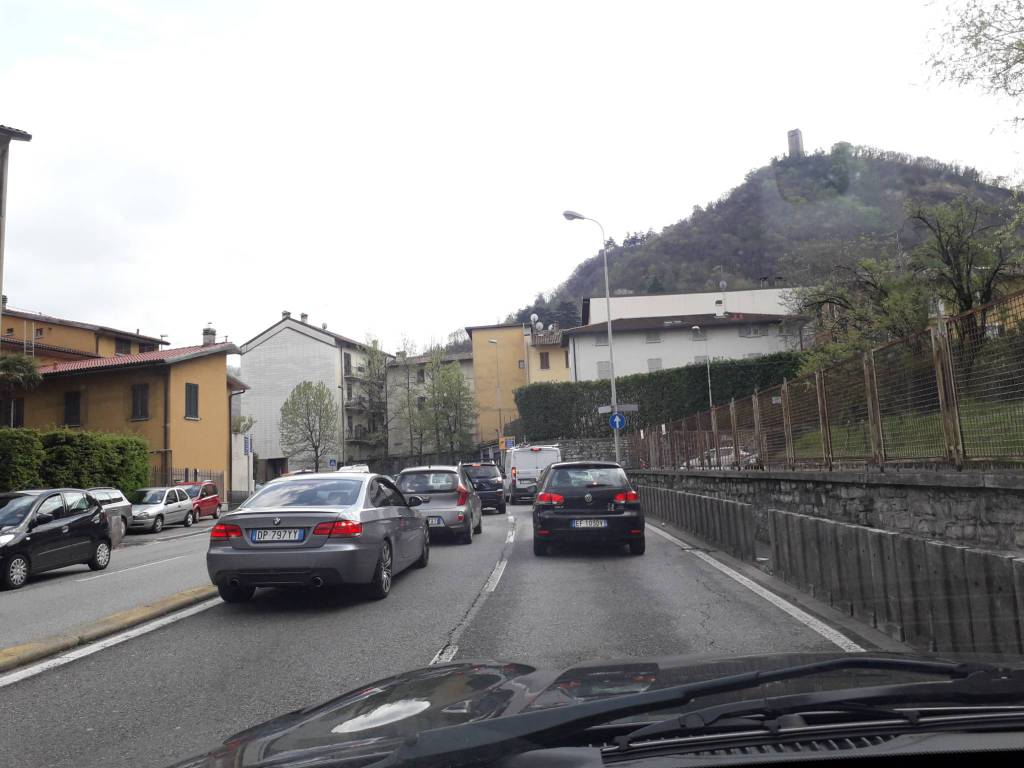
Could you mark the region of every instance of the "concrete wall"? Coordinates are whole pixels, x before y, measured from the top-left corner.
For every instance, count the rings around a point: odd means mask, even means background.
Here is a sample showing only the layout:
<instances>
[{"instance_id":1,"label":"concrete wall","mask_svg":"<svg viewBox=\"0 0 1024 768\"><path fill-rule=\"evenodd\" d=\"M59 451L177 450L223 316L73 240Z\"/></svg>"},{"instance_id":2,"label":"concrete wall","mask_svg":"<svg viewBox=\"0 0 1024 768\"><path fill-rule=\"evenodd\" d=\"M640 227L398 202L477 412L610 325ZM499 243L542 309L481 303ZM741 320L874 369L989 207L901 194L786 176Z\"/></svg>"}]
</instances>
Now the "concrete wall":
<instances>
[{"instance_id":1,"label":"concrete wall","mask_svg":"<svg viewBox=\"0 0 1024 768\"><path fill-rule=\"evenodd\" d=\"M714 359L737 359L752 355L767 354L796 348L799 344L799 336L781 336L777 323L758 324L768 332L766 336L742 336L743 325L709 327L705 329L707 340L695 340L691 328L660 331L660 341L649 342L646 330L614 333L615 370L616 376L651 372L651 359L660 361L660 369L667 369L702 362L708 353ZM605 333L591 334L574 334L570 336L570 359L574 381L598 380L598 363L609 360L608 345L596 343L607 338Z\"/></svg>"},{"instance_id":2,"label":"concrete wall","mask_svg":"<svg viewBox=\"0 0 1024 768\"><path fill-rule=\"evenodd\" d=\"M471 335L476 399L478 414L476 439L480 443L498 438L499 414L503 425L517 418L518 414L513 395L514 391L528 383L526 367L527 346L522 326L476 327ZM500 378L500 400L496 392L496 378ZM497 348L488 342L490 338L498 341Z\"/></svg>"},{"instance_id":3,"label":"concrete wall","mask_svg":"<svg viewBox=\"0 0 1024 768\"><path fill-rule=\"evenodd\" d=\"M903 533L953 544L1017 553L1024 549L1024 478L1020 474L915 472L866 473L862 472L657 471L637 470L630 473L638 482L724 498L835 521Z\"/></svg>"},{"instance_id":4,"label":"concrete wall","mask_svg":"<svg viewBox=\"0 0 1024 768\"><path fill-rule=\"evenodd\" d=\"M715 314L717 299L723 299L725 311L749 314L788 314L787 298L792 289L780 288L770 288L737 291L629 296L611 297L611 310L613 319L669 316L676 315ZM607 318L605 297L590 297L590 310L589 323L604 322Z\"/></svg>"}]
</instances>

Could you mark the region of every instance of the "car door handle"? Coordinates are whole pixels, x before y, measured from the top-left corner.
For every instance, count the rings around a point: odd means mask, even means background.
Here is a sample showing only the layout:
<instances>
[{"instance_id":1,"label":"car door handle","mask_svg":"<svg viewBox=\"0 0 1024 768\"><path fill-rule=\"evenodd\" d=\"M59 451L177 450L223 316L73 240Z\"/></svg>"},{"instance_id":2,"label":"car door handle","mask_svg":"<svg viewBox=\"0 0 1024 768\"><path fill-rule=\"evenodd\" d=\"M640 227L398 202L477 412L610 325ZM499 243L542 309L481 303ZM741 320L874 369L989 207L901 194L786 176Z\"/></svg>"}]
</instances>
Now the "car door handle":
<instances>
[{"instance_id":1,"label":"car door handle","mask_svg":"<svg viewBox=\"0 0 1024 768\"><path fill-rule=\"evenodd\" d=\"M65 526L62 526L61 531L63 533L67 533L69 529L67 525L63 525Z\"/></svg>"}]
</instances>

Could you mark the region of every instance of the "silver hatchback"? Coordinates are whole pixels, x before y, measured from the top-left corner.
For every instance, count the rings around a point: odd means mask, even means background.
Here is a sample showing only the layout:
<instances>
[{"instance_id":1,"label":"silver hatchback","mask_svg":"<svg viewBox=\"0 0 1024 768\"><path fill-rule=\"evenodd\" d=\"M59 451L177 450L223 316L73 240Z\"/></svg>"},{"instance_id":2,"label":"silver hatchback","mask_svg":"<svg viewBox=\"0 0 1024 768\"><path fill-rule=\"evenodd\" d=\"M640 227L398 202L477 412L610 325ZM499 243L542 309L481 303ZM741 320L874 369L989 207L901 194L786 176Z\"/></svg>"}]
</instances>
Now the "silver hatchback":
<instances>
[{"instance_id":1,"label":"silver hatchback","mask_svg":"<svg viewBox=\"0 0 1024 768\"><path fill-rule=\"evenodd\" d=\"M431 533L439 532L455 535L462 544L472 544L474 535L482 533L482 506L480 498L474 489L474 484L461 467L449 466L428 466L404 469L398 476L398 487L404 494L415 494L423 500L421 510L426 519Z\"/></svg>"},{"instance_id":2,"label":"silver hatchback","mask_svg":"<svg viewBox=\"0 0 1024 768\"><path fill-rule=\"evenodd\" d=\"M169 524L180 523L189 528L195 521L195 514L191 500L182 489L173 487L151 487L137 490L132 497L130 530L145 530L156 533Z\"/></svg>"},{"instance_id":3,"label":"silver hatchback","mask_svg":"<svg viewBox=\"0 0 1024 768\"><path fill-rule=\"evenodd\" d=\"M378 599L388 596L394 576L409 566L425 567L429 559L429 540L425 519L416 508L422 501L416 495L405 497L388 478L370 473L332 473L298 475L277 479L250 497L235 511L222 517L212 530L206 561L210 579L226 602L248 601L257 587L340 587L356 584L366 586L371 597Z\"/></svg>"}]
</instances>

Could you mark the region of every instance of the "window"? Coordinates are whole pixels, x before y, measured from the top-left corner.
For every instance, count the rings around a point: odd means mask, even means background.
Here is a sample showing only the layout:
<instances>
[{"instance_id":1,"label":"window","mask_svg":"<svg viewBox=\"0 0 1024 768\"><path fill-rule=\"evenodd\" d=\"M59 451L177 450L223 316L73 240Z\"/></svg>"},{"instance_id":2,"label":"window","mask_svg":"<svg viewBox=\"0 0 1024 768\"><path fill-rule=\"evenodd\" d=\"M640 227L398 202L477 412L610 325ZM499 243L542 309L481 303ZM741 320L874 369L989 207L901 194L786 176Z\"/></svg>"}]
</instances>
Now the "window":
<instances>
[{"instance_id":1,"label":"window","mask_svg":"<svg viewBox=\"0 0 1024 768\"><path fill-rule=\"evenodd\" d=\"M455 472L447 471L419 471L415 472L403 472L398 479L398 487L404 493L431 493L452 492L457 490L459 483L459 477Z\"/></svg>"},{"instance_id":2,"label":"window","mask_svg":"<svg viewBox=\"0 0 1024 768\"><path fill-rule=\"evenodd\" d=\"M185 388L185 418L190 419L199 419L199 384L186 383Z\"/></svg>"},{"instance_id":3,"label":"window","mask_svg":"<svg viewBox=\"0 0 1024 768\"><path fill-rule=\"evenodd\" d=\"M570 351L566 350L564 352L564 360L565 368L569 369L570 365L569 352Z\"/></svg>"},{"instance_id":4,"label":"window","mask_svg":"<svg viewBox=\"0 0 1024 768\"><path fill-rule=\"evenodd\" d=\"M139 352L141 353L152 352L156 351L157 347L156 343L143 342L139 342Z\"/></svg>"},{"instance_id":5,"label":"window","mask_svg":"<svg viewBox=\"0 0 1024 768\"><path fill-rule=\"evenodd\" d=\"M352 374L352 365L351 354L348 352L343 352L343 359L344 375L348 376Z\"/></svg>"},{"instance_id":6,"label":"window","mask_svg":"<svg viewBox=\"0 0 1024 768\"><path fill-rule=\"evenodd\" d=\"M141 384L133 384L131 388L132 396L132 405L131 420L143 420L149 418L149 384L143 383Z\"/></svg>"},{"instance_id":7,"label":"window","mask_svg":"<svg viewBox=\"0 0 1024 768\"><path fill-rule=\"evenodd\" d=\"M660 343L662 339L660 331L648 331L645 335L645 343Z\"/></svg>"},{"instance_id":8,"label":"window","mask_svg":"<svg viewBox=\"0 0 1024 768\"><path fill-rule=\"evenodd\" d=\"M696 355L694 361L695 363L702 364L706 364L708 361L708 357L705 355Z\"/></svg>"},{"instance_id":9,"label":"window","mask_svg":"<svg viewBox=\"0 0 1024 768\"><path fill-rule=\"evenodd\" d=\"M64 426L81 426L81 392L77 391L73 391L64 393Z\"/></svg>"},{"instance_id":10,"label":"window","mask_svg":"<svg viewBox=\"0 0 1024 768\"><path fill-rule=\"evenodd\" d=\"M418 396L417 399L417 409L421 411L425 408L426 402L426 396Z\"/></svg>"},{"instance_id":11,"label":"window","mask_svg":"<svg viewBox=\"0 0 1024 768\"><path fill-rule=\"evenodd\" d=\"M189 496L182 489L178 488L179 489L175 489L177 496L178 501L180 502L189 500Z\"/></svg>"},{"instance_id":12,"label":"window","mask_svg":"<svg viewBox=\"0 0 1024 768\"><path fill-rule=\"evenodd\" d=\"M595 346L608 346L608 339L607 334L604 335L600 335L595 337Z\"/></svg>"},{"instance_id":13,"label":"window","mask_svg":"<svg viewBox=\"0 0 1024 768\"><path fill-rule=\"evenodd\" d=\"M36 339L37 338L41 338L43 337L44 329L42 328L36 328L34 334Z\"/></svg>"},{"instance_id":14,"label":"window","mask_svg":"<svg viewBox=\"0 0 1024 768\"><path fill-rule=\"evenodd\" d=\"M706 339L706 334L704 330L699 328L691 331L693 341L702 341Z\"/></svg>"},{"instance_id":15,"label":"window","mask_svg":"<svg viewBox=\"0 0 1024 768\"><path fill-rule=\"evenodd\" d=\"M131 341L126 339L116 338L115 341L115 355L126 355L131 354Z\"/></svg>"},{"instance_id":16,"label":"window","mask_svg":"<svg viewBox=\"0 0 1024 768\"><path fill-rule=\"evenodd\" d=\"M422 365L417 368L416 375L416 379L417 383L425 383L425 369Z\"/></svg>"},{"instance_id":17,"label":"window","mask_svg":"<svg viewBox=\"0 0 1024 768\"><path fill-rule=\"evenodd\" d=\"M525 367L525 360L520 359L518 362L518 368L520 369L524 369Z\"/></svg>"},{"instance_id":18,"label":"window","mask_svg":"<svg viewBox=\"0 0 1024 768\"><path fill-rule=\"evenodd\" d=\"M166 492L164 500L164 504L173 504L177 503L177 495L174 489L170 489Z\"/></svg>"},{"instance_id":19,"label":"window","mask_svg":"<svg viewBox=\"0 0 1024 768\"><path fill-rule=\"evenodd\" d=\"M649 373L650 372L658 371L662 370L662 362L661 358L652 358L647 360L647 365Z\"/></svg>"},{"instance_id":20,"label":"window","mask_svg":"<svg viewBox=\"0 0 1024 768\"><path fill-rule=\"evenodd\" d=\"M107 505L114 502L113 501L111 493L103 490L92 490L90 493L97 502L102 505Z\"/></svg>"},{"instance_id":21,"label":"window","mask_svg":"<svg viewBox=\"0 0 1024 768\"><path fill-rule=\"evenodd\" d=\"M395 487L381 479L380 484L382 492L385 496L387 506L398 507L405 507L406 503L401 493Z\"/></svg>"},{"instance_id":22,"label":"window","mask_svg":"<svg viewBox=\"0 0 1024 768\"><path fill-rule=\"evenodd\" d=\"M76 492L64 492L64 498L68 516L76 515L85 512L90 508L90 503L85 493L74 491Z\"/></svg>"},{"instance_id":23,"label":"window","mask_svg":"<svg viewBox=\"0 0 1024 768\"><path fill-rule=\"evenodd\" d=\"M597 375L599 379L611 379L611 365L610 361L599 361L597 364Z\"/></svg>"},{"instance_id":24,"label":"window","mask_svg":"<svg viewBox=\"0 0 1024 768\"><path fill-rule=\"evenodd\" d=\"M539 356L540 356L540 369L545 370L551 369L550 368L549 352L541 352Z\"/></svg>"},{"instance_id":25,"label":"window","mask_svg":"<svg viewBox=\"0 0 1024 768\"><path fill-rule=\"evenodd\" d=\"M6 329L5 328L4 335L9 336L13 336L14 332L14 328L10 327Z\"/></svg>"},{"instance_id":26,"label":"window","mask_svg":"<svg viewBox=\"0 0 1024 768\"><path fill-rule=\"evenodd\" d=\"M59 494L55 494L43 500L37 511L37 515L46 514L51 515L55 520L64 516L64 503L62 498Z\"/></svg>"},{"instance_id":27,"label":"window","mask_svg":"<svg viewBox=\"0 0 1024 768\"><path fill-rule=\"evenodd\" d=\"M0 425L8 427L24 427L24 398L4 399L0 398Z\"/></svg>"}]
</instances>

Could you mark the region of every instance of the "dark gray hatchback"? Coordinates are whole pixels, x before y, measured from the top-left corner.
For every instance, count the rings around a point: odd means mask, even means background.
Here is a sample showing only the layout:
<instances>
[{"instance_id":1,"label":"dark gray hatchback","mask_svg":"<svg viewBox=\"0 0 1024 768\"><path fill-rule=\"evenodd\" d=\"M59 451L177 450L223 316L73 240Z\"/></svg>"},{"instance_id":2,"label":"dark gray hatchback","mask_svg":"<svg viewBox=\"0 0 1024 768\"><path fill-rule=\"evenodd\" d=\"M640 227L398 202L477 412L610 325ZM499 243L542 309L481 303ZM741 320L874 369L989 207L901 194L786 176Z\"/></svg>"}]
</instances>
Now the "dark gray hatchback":
<instances>
[{"instance_id":1,"label":"dark gray hatchback","mask_svg":"<svg viewBox=\"0 0 1024 768\"><path fill-rule=\"evenodd\" d=\"M644 517L636 491L632 488L623 469L614 462L559 462L549 466L540 477L533 510L534 553L539 556L547 554L550 544L560 542L594 542L627 544L632 555L642 555L645 551Z\"/></svg>"}]
</instances>

